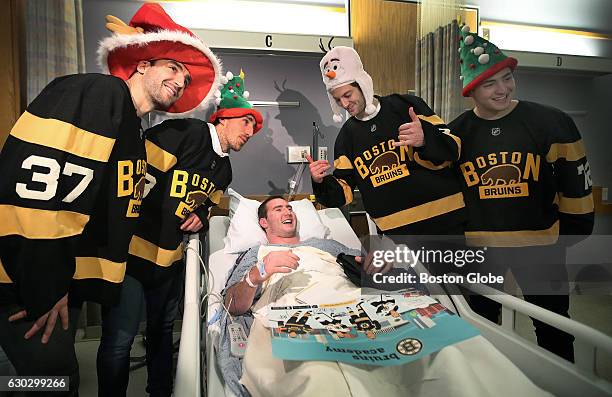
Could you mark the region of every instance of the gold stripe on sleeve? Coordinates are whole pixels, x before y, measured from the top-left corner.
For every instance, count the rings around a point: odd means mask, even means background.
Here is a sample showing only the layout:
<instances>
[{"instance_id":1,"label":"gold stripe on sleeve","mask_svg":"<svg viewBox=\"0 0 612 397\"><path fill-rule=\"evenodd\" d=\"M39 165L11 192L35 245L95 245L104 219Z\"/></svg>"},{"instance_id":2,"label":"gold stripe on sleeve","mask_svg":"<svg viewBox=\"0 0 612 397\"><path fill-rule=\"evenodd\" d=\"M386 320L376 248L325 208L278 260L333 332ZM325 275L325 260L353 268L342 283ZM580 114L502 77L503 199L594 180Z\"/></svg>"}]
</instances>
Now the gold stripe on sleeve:
<instances>
[{"instance_id":1,"label":"gold stripe on sleeve","mask_svg":"<svg viewBox=\"0 0 612 397\"><path fill-rule=\"evenodd\" d=\"M568 161L576 161L586 156L585 149L582 139L578 140L578 141L570 143L556 143L552 144L546 157L547 162L551 163L555 162L559 159L562 158Z\"/></svg>"},{"instance_id":2,"label":"gold stripe on sleeve","mask_svg":"<svg viewBox=\"0 0 612 397\"><path fill-rule=\"evenodd\" d=\"M129 254L136 256L163 267L167 267L176 261L182 258L183 254L183 246L181 242L175 250L169 250L161 248L154 244L138 236L134 235L130 243L129 250Z\"/></svg>"},{"instance_id":3,"label":"gold stripe on sleeve","mask_svg":"<svg viewBox=\"0 0 612 397\"><path fill-rule=\"evenodd\" d=\"M114 262L103 258L91 257L76 257L76 267L73 279L81 280L84 279L100 279L114 283L121 283L124 279L126 268L126 262Z\"/></svg>"},{"instance_id":4,"label":"gold stripe on sleeve","mask_svg":"<svg viewBox=\"0 0 612 397\"><path fill-rule=\"evenodd\" d=\"M0 261L0 284L4 284L13 283L13 282L8 275L3 265L1 259Z\"/></svg>"},{"instance_id":5,"label":"gold stripe on sleeve","mask_svg":"<svg viewBox=\"0 0 612 397\"><path fill-rule=\"evenodd\" d=\"M177 162L177 158L172 154L164 150L155 144L147 140L145 143L147 159L147 163L151 165L162 172L166 172L174 166Z\"/></svg>"},{"instance_id":6,"label":"gold stripe on sleeve","mask_svg":"<svg viewBox=\"0 0 612 397\"><path fill-rule=\"evenodd\" d=\"M434 114L430 116L426 116L418 114L417 117L422 120L427 122L433 125L436 125L445 124L445 123L438 115Z\"/></svg>"},{"instance_id":7,"label":"gold stripe on sleeve","mask_svg":"<svg viewBox=\"0 0 612 397\"><path fill-rule=\"evenodd\" d=\"M54 239L74 236L80 234L89 220L89 216L80 213L68 211L58 211L27 208L9 205L0 205L0 236L17 235L30 239Z\"/></svg>"},{"instance_id":8,"label":"gold stripe on sleeve","mask_svg":"<svg viewBox=\"0 0 612 397\"><path fill-rule=\"evenodd\" d=\"M439 165L435 165L430 161L421 159L417 151L414 154L414 160L420 165L428 169L434 170L438 170L449 167L451 163L450 161L445 161Z\"/></svg>"},{"instance_id":9,"label":"gold stripe on sleeve","mask_svg":"<svg viewBox=\"0 0 612 397\"><path fill-rule=\"evenodd\" d=\"M336 178L338 182L341 186L342 187L345 198L345 206L353 201L353 190L350 186L346 181L342 179Z\"/></svg>"},{"instance_id":10,"label":"gold stripe on sleeve","mask_svg":"<svg viewBox=\"0 0 612 397\"><path fill-rule=\"evenodd\" d=\"M102 162L107 162L113 149L115 139L96 134L79 128L69 123L55 119L46 119L31 114L26 111L18 120L14 126L10 134L16 138L27 142L44 146L56 149L82 157Z\"/></svg>"},{"instance_id":11,"label":"gold stripe on sleeve","mask_svg":"<svg viewBox=\"0 0 612 397\"><path fill-rule=\"evenodd\" d=\"M381 231L385 231L442 215L464 207L465 206L462 193L457 193L452 195L410 208L382 217L372 218Z\"/></svg>"},{"instance_id":12,"label":"gold stripe on sleeve","mask_svg":"<svg viewBox=\"0 0 612 397\"><path fill-rule=\"evenodd\" d=\"M480 231L475 231L465 232L466 241L469 246L513 247L517 247L541 245L550 245L555 244L558 239L559 233L559 221L556 221L550 228L542 230L500 231L502 232Z\"/></svg>"},{"instance_id":13,"label":"gold stripe on sleeve","mask_svg":"<svg viewBox=\"0 0 612 397\"><path fill-rule=\"evenodd\" d=\"M343 155L335 160L334 161L334 167L337 169L353 169L353 166L351 162L348 158L347 156Z\"/></svg>"},{"instance_id":14,"label":"gold stripe on sleeve","mask_svg":"<svg viewBox=\"0 0 612 397\"><path fill-rule=\"evenodd\" d=\"M594 202L592 192L586 196L578 198L573 198L565 197L559 193L560 198L559 203L559 211L568 214L586 214L590 213L594 211Z\"/></svg>"}]
</instances>

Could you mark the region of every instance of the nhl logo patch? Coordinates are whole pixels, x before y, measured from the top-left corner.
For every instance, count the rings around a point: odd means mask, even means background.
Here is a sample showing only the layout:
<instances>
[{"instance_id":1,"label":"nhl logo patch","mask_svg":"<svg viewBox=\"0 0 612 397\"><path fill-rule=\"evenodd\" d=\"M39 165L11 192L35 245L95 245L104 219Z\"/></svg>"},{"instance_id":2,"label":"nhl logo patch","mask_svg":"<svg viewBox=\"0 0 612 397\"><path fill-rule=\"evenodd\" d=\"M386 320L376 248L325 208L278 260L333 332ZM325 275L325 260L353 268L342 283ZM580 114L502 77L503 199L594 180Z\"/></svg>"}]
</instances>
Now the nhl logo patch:
<instances>
[{"instance_id":1,"label":"nhl logo patch","mask_svg":"<svg viewBox=\"0 0 612 397\"><path fill-rule=\"evenodd\" d=\"M377 129L377 128L376 124L373 124L370 129L372 133L376 131Z\"/></svg>"},{"instance_id":2,"label":"nhl logo patch","mask_svg":"<svg viewBox=\"0 0 612 397\"><path fill-rule=\"evenodd\" d=\"M497 136L501 134L501 128L497 127L495 127L491 129L491 135L493 136Z\"/></svg>"}]
</instances>

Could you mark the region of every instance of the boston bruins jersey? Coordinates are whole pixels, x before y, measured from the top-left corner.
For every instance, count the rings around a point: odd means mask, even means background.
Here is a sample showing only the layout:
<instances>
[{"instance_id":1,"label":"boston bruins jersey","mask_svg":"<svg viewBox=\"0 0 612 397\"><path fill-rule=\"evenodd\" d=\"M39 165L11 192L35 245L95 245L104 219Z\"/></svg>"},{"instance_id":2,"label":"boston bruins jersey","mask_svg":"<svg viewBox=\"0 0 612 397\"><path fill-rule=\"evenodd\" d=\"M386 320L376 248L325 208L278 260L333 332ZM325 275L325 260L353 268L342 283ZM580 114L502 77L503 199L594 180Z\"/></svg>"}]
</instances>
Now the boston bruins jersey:
<instances>
[{"instance_id":1,"label":"boston bruins jersey","mask_svg":"<svg viewBox=\"0 0 612 397\"><path fill-rule=\"evenodd\" d=\"M51 82L30 105L14 126L0 154L0 261L0 302L17 303L25 308L30 318L37 318L49 310L70 289L69 299L92 300L104 303L113 303L124 277L128 248L142 198L146 168L146 155L138 118L127 85L116 77L98 74L82 74L58 78Z\"/></svg>"},{"instance_id":2,"label":"boston bruins jersey","mask_svg":"<svg viewBox=\"0 0 612 397\"><path fill-rule=\"evenodd\" d=\"M556 243L559 235L587 235L591 233L594 219L594 211L589 164L586 157L583 141L572 119L560 110L532 102L520 101L511 113L497 120L485 120L477 117L473 111L465 112L449 125L462 138L463 146L459 166L468 213L466 237L470 245L511 246L547 245Z\"/></svg>"},{"instance_id":3,"label":"boston bruins jersey","mask_svg":"<svg viewBox=\"0 0 612 397\"><path fill-rule=\"evenodd\" d=\"M180 269L183 252L183 233L179 228L184 219L192 212L196 212L202 222L206 223L210 207L219 203L221 196L233 178L228 155L222 157L213 150L213 140L211 133L216 135L213 126L197 119L172 119L164 122L147 130L146 146L148 163L147 184L140 219L129 249L128 273L141 281L144 285L151 285L165 280Z\"/></svg>"},{"instance_id":4,"label":"boston bruins jersey","mask_svg":"<svg viewBox=\"0 0 612 397\"><path fill-rule=\"evenodd\" d=\"M318 201L327 207L339 207L352 202L354 188L358 186L366 210L381 231L390 234L445 234L445 228L457 230L464 219L463 202L460 183L454 170L450 168L452 162L458 159L461 142L420 97L394 94L386 97L377 97L381 106L378 114L366 122L352 117L342 127L336 140L334 150L334 172L318 184L313 182L313 189ZM410 146L394 147L393 142L398 140L398 129L400 125L411 121L409 114L411 106L421 121L425 140L424 146L416 149Z\"/></svg>"}]
</instances>

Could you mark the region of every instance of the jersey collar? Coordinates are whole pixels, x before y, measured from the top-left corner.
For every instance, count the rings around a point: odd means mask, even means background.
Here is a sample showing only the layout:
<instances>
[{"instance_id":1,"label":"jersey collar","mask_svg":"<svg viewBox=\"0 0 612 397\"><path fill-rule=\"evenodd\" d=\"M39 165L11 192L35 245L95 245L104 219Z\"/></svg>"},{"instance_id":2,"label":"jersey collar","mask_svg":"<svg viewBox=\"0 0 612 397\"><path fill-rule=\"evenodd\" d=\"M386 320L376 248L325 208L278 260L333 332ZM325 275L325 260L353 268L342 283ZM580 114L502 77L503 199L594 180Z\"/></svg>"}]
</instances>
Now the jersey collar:
<instances>
[{"instance_id":1,"label":"jersey collar","mask_svg":"<svg viewBox=\"0 0 612 397\"><path fill-rule=\"evenodd\" d=\"M210 123L206 123L208 124L212 142L213 149L218 156L223 157L227 157L229 154L222 151L222 149L218 135L216 129L214 125Z\"/></svg>"}]
</instances>

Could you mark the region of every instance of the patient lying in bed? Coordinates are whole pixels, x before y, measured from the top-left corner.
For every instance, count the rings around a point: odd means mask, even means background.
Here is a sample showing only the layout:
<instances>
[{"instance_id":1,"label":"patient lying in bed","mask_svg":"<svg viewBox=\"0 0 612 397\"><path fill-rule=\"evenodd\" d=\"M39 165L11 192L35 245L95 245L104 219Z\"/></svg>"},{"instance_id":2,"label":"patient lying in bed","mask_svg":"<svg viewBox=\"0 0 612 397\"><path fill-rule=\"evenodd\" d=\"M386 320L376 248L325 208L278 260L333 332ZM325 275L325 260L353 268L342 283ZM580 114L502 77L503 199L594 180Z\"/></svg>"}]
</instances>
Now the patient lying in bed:
<instances>
[{"instance_id":1,"label":"patient lying in bed","mask_svg":"<svg viewBox=\"0 0 612 397\"><path fill-rule=\"evenodd\" d=\"M314 284L326 286L318 292L322 297L353 297L360 292L346 277L343 270L334 260L340 252L356 256L360 254L333 240L312 239L301 242L296 234L297 220L288 203L280 198L273 198L263 203L258 214L260 224L266 232L269 244L252 248L239 258L225 290L225 304L234 319L226 317L221 326L221 347L219 353L219 362L227 384L236 395L272 396L321 395L347 396L466 395L542 395L546 394L533 385L517 368L482 337L475 337L408 364L389 367L349 364L332 361L288 361L275 358L272 353L271 334L266 317L268 305L285 306L304 304L304 291L310 291ZM246 329L250 329L248 344L242 365L239 360L230 356L226 331L227 326L230 321L241 322ZM317 294L310 293L307 303L313 304ZM294 336L300 332L300 323L296 320ZM374 271L372 267L363 265L368 272ZM338 327L340 338L346 336ZM249 311L255 314L255 318L249 316ZM361 258L357 261L367 262Z\"/></svg>"}]
</instances>

